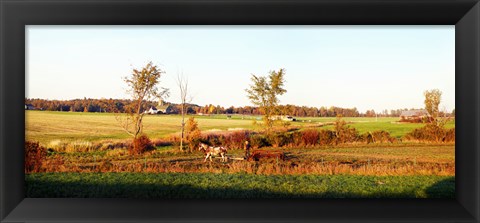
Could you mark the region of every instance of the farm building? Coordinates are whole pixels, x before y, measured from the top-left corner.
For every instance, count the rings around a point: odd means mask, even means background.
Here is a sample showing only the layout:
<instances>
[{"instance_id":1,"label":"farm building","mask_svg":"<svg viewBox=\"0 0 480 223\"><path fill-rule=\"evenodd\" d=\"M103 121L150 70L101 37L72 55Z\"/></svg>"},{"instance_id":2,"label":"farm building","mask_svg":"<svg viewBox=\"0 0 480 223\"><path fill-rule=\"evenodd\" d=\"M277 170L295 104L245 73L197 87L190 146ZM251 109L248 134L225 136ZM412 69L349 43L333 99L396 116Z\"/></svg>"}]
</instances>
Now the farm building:
<instances>
[{"instance_id":1,"label":"farm building","mask_svg":"<svg viewBox=\"0 0 480 223\"><path fill-rule=\"evenodd\" d=\"M158 113L165 114L169 114L173 112L173 106L171 105L162 105L158 106Z\"/></svg>"},{"instance_id":2,"label":"farm building","mask_svg":"<svg viewBox=\"0 0 480 223\"><path fill-rule=\"evenodd\" d=\"M290 121L296 121L296 119L294 117L286 115L276 115L274 116L273 116L269 119L274 120Z\"/></svg>"},{"instance_id":3,"label":"farm building","mask_svg":"<svg viewBox=\"0 0 480 223\"><path fill-rule=\"evenodd\" d=\"M159 112L157 108L153 106L151 107L150 108L150 109L145 111L146 114L158 114Z\"/></svg>"},{"instance_id":4,"label":"farm building","mask_svg":"<svg viewBox=\"0 0 480 223\"><path fill-rule=\"evenodd\" d=\"M25 104L25 110L35 110L35 107L31 104Z\"/></svg>"},{"instance_id":5,"label":"farm building","mask_svg":"<svg viewBox=\"0 0 480 223\"><path fill-rule=\"evenodd\" d=\"M400 115L400 117L401 121L414 122L421 122L422 120L429 119L430 117L430 116L426 110L422 109L417 109L415 110L402 111Z\"/></svg>"},{"instance_id":6,"label":"farm building","mask_svg":"<svg viewBox=\"0 0 480 223\"><path fill-rule=\"evenodd\" d=\"M145 111L146 114L170 114L174 111L174 107L170 104L167 104L162 101L160 101L157 107L153 106L150 107L150 109Z\"/></svg>"}]
</instances>

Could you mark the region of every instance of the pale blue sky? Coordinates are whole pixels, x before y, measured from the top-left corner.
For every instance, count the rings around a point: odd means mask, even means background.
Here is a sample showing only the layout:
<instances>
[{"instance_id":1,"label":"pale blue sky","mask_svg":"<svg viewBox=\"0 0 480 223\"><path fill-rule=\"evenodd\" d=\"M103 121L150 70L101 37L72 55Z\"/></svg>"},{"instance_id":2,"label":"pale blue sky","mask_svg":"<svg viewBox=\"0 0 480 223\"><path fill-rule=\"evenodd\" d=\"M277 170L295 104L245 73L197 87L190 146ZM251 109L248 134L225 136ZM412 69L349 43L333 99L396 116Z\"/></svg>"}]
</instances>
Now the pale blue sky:
<instances>
[{"instance_id":1,"label":"pale blue sky","mask_svg":"<svg viewBox=\"0 0 480 223\"><path fill-rule=\"evenodd\" d=\"M444 93L440 107L451 111L455 106L455 26L34 26L26 26L26 97L52 99L99 98L128 98L122 77L128 76L133 68L139 68L151 60L167 73L161 79L160 86L170 88L171 95L166 101L179 102L179 93L175 80L178 73L183 73L189 80L193 102L200 105L211 104L227 107L251 105L244 90L249 87L251 74L267 75L270 70L286 69L286 94L280 97L281 103L319 107L323 106L356 107L362 112L370 108L378 112L384 109L423 107L423 92L428 89L438 88Z\"/></svg>"}]
</instances>

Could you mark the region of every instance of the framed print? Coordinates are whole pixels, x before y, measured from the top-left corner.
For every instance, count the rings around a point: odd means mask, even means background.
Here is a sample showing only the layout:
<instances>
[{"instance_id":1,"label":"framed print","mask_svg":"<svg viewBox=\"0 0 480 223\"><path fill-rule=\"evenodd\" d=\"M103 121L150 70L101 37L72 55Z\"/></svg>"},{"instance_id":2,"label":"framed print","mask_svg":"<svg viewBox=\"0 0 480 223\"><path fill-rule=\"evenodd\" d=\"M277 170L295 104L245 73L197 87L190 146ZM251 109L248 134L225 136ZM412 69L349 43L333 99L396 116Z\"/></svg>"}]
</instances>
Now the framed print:
<instances>
[{"instance_id":1,"label":"framed print","mask_svg":"<svg viewBox=\"0 0 480 223\"><path fill-rule=\"evenodd\" d=\"M42 221L167 222L205 221L240 222L278 221L283 222L383 222L388 221L411 222L479 222L478 112L480 2L476 1L410 1L404 2L348 1L134 1L5 1L1 1L1 139L1 199L0 218L2 222Z\"/></svg>"}]
</instances>

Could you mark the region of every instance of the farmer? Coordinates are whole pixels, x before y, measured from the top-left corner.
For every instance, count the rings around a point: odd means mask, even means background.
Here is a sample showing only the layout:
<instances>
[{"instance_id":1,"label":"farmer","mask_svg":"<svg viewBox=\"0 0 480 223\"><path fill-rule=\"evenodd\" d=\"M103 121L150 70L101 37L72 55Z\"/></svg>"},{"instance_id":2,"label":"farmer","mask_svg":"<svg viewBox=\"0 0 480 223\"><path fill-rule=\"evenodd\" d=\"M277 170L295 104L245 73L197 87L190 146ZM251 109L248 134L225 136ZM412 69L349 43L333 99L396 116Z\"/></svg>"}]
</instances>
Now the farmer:
<instances>
[{"instance_id":1,"label":"farmer","mask_svg":"<svg viewBox=\"0 0 480 223\"><path fill-rule=\"evenodd\" d=\"M250 147L251 147L248 141L249 140L245 141L244 149L245 151L245 159L248 159L250 155Z\"/></svg>"}]
</instances>

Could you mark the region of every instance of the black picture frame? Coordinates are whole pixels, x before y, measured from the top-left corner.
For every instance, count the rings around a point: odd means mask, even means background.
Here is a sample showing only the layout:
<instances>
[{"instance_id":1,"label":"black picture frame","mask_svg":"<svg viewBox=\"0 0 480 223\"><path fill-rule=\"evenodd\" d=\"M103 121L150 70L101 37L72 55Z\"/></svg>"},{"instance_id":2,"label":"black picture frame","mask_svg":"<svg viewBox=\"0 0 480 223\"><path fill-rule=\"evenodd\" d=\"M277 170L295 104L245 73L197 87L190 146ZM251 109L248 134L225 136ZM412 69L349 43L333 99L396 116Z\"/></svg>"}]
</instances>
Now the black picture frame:
<instances>
[{"instance_id":1,"label":"black picture frame","mask_svg":"<svg viewBox=\"0 0 480 223\"><path fill-rule=\"evenodd\" d=\"M480 48L480 4L478 0L336 0L157 0L97 0L0 0L0 85L0 222L7 222L480 222L479 130ZM23 146L25 130L24 103L25 81L25 25L56 25L180 25L343 25L455 25L456 51L456 199L344 199L296 200L158 200L112 199L42 199L24 198Z\"/></svg>"}]
</instances>

